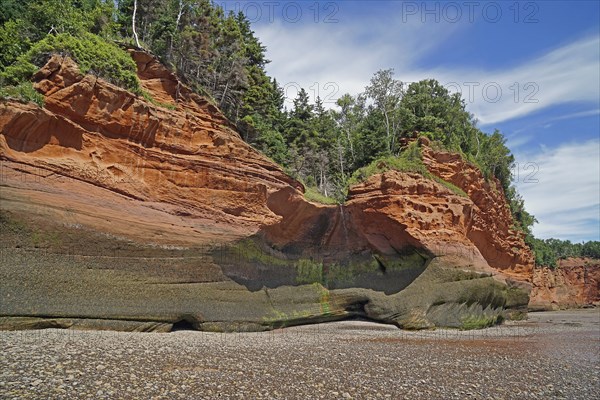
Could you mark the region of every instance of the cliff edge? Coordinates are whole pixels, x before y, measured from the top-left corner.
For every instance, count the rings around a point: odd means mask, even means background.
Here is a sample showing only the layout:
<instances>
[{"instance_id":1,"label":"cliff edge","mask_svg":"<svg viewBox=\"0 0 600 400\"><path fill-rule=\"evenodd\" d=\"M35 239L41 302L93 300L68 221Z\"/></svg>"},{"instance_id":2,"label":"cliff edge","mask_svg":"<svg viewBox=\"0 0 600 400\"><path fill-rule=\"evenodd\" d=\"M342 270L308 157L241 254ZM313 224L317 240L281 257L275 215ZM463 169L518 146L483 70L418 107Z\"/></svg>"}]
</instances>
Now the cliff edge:
<instances>
[{"instance_id":1,"label":"cliff edge","mask_svg":"<svg viewBox=\"0 0 600 400\"><path fill-rule=\"evenodd\" d=\"M45 96L45 108L9 100L0 103L0 131L2 239L3 245L0 323L5 328L60 326L136 330L167 330L184 321L195 329L258 330L293 324L361 317L415 329L442 326L469 328L487 326L526 309L534 275L532 255L519 232L512 228L512 218L498 181L485 179L479 170L458 155L434 150L424 137L418 142L429 176L391 170L370 177L350 188L347 203L336 206L316 204L305 200L302 185L245 142L215 106L186 87L152 55L132 50L145 96L137 96L92 75L81 75L73 60L56 55L34 76L35 88Z\"/></svg>"}]
</instances>

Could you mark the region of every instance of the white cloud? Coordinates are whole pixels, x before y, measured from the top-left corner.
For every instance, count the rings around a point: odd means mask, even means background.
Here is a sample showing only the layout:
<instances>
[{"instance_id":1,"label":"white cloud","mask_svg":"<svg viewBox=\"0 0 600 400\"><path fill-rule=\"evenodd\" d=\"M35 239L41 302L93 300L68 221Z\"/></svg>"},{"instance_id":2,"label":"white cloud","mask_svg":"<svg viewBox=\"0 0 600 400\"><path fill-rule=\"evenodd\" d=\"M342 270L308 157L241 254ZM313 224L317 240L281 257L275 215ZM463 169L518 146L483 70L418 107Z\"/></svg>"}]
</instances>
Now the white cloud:
<instances>
[{"instance_id":1,"label":"white cloud","mask_svg":"<svg viewBox=\"0 0 600 400\"><path fill-rule=\"evenodd\" d=\"M540 149L539 153L517 154L516 158L520 168L517 187L525 201L526 209L538 218L539 224L534 225L534 235L544 238L553 237L577 241L584 240L600 240L600 140L595 139L581 144L565 144L553 149Z\"/></svg>"},{"instance_id":2,"label":"white cloud","mask_svg":"<svg viewBox=\"0 0 600 400\"><path fill-rule=\"evenodd\" d=\"M408 82L434 77L443 84L458 83L463 96L468 100L469 108L484 125L497 123L530 114L554 105L572 102L598 102L600 95L600 36L590 36L562 46L510 69L496 70L471 69L466 60L464 66L449 68L444 67L424 68L418 66L419 59L435 50L440 51L440 45L445 42L448 49L452 48L451 38L455 32L470 27L465 24L438 23L424 24L417 20L402 21L400 14L391 9L383 9L386 11L353 19L344 18L335 24L314 23L294 24L276 20L272 23L255 26L257 35L267 47L267 57L273 61L268 67L269 73L281 83L305 88L313 98L318 94L322 97L331 96L334 100L344 93L358 94L363 91L373 73L380 69L393 67L399 79ZM335 94L331 86L327 91L324 85L331 81L340 89ZM468 82L476 83L471 94ZM288 94L292 99L296 92L292 89ZM497 88L501 89L501 95L497 96Z\"/></svg>"},{"instance_id":3,"label":"white cloud","mask_svg":"<svg viewBox=\"0 0 600 400\"><path fill-rule=\"evenodd\" d=\"M410 70L418 59L447 39L448 35L460 28L458 24L435 24L431 26L418 22L401 22L401 16L395 13L390 13L372 18L366 16L355 23L346 19L334 24L319 23L293 24L278 20L268 24L257 25L255 29L258 37L267 48L267 57L272 61L267 67L269 74L277 79L282 86L292 86L287 96L293 98L295 94L293 88L295 84L305 88L314 100L318 94L322 98L332 94L331 107L339 96L345 93L357 94L363 91L372 75L379 69L394 68L397 74ZM335 94L332 88L325 88L326 83L334 83L337 88Z\"/></svg>"},{"instance_id":4,"label":"white cloud","mask_svg":"<svg viewBox=\"0 0 600 400\"><path fill-rule=\"evenodd\" d=\"M565 114L549 118L544 118L542 122L538 121L533 123L525 124L520 124L520 128L512 131L512 132L505 136L507 140L507 147L514 153L519 151L519 148L529 143L534 139L534 135L526 133L531 131L535 128L541 126L544 128L552 127L552 122L564 120L583 118L595 116L596 117L600 117L600 109L593 109L591 110Z\"/></svg>"},{"instance_id":5,"label":"white cloud","mask_svg":"<svg viewBox=\"0 0 600 400\"><path fill-rule=\"evenodd\" d=\"M595 110L590 110L579 112L563 115L548 119L547 121L555 121L572 119L593 116L600 116L600 109L593 109Z\"/></svg>"},{"instance_id":6,"label":"white cloud","mask_svg":"<svg viewBox=\"0 0 600 400\"><path fill-rule=\"evenodd\" d=\"M528 143L533 139L533 135L522 135L518 134L521 132L515 132L511 135L506 137L507 141L506 145L513 153L517 151L520 147Z\"/></svg>"},{"instance_id":7,"label":"white cloud","mask_svg":"<svg viewBox=\"0 0 600 400\"><path fill-rule=\"evenodd\" d=\"M488 91L488 100L496 100L495 83L502 89L502 95L496 102L486 101L483 91L476 91L475 101L470 110L478 117L482 124L491 124L526 115L557 104L582 101L598 103L600 95L600 36L595 36L582 39L559 48L527 63L506 71L464 71L452 75L465 77L472 76L474 81L481 82L481 88L486 84L490 85Z\"/></svg>"}]
</instances>

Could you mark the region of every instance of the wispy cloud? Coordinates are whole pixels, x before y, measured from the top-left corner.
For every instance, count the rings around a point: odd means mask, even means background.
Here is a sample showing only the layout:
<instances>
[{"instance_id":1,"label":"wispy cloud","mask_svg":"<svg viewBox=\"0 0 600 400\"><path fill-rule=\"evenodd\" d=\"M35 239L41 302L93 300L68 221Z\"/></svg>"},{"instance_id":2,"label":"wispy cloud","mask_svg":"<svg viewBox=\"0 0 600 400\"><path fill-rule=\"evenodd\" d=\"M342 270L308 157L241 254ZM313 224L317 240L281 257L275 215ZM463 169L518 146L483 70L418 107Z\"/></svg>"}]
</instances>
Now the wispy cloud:
<instances>
[{"instance_id":1,"label":"wispy cloud","mask_svg":"<svg viewBox=\"0 0 600 400\"><path fill-rule=\"evenodd\" d=\"M389 12L352 19L345 19L336 24L290 24L280 20L256 26L258 36L268 49L267 56L273 61L268 67L269 73L289 88L288 97L295 97L294 87L305 87L313 97L335 99L344 93L358 94L363 91L373 73L380 69L394 67L399 79L410 82L433 77L453 90L460 90L467 100L470 111L474 113L482 125L494 124L537 112L545 108L571 102L593 102L597 106L600 90L600 36L590 36L565 44L513 67L501 70L471 69L466 59L465 65L449 68L444 66L424 67L418 65L424 56L434 51L442 51L440 45L451 40L453 34L469 27L462 24L424 24L419 21L402 21L397 13ZM447 42L448 49L452 49L452 42ZM336 86L323 87L330 82Z\"/></svg>"},{"instance_id":2,"label":"wispy cloud","mask_svg":"<svg viewBox=\"0 0 600 400\"><path fill-rule=\"evenodd\" d=\"M482 97L473 103L471 109L478 117L482 124L492 124L533 113L555 105L576 102L591 102L598 103L600 92L600 35L581 39L552 51L541 57L506 71L462 71L452 75L466 77L472 76L474 81L481 82L481 89L488 83L488 93L485 97L483 92L475 92ZM496 84L502 91L502 96L497 97L495 93Z\"/></svg>"},{"instance_id":3,"label":"wispy cloud","mask_svg":"<svg viewBox=\"0 0 600 400\"><path fill-rule=\"evenodd\" d=\"M592 117L600 117L600 109L593 109L584 111L558 115L554 117L546 117L542 119L538 118L533 122L523 121L523 123L518 125L520 127L505 135L507 140L507 146L513 153L518 152L523 145L530 144L535 138L534 134L528 133L540 127L547 128L552 127L554 122L558 121Z\"/></svg>"},{"instance_id":4,"label":"wispy cloud","mask_svg":"<svg viewBox=\"0 0 600 400\"><path fill-rule=\"evenodd\" d=\"M594 116L600 116L600 109L593 109L595 110L590 110L563 115L547 119L548 122L552 122L562 120L566 120L570 119L587 117Z\"/></svg>"},{"instance_id":5,"label":"wispy cloud","mask_svg":"<svg viewBox=\"0 0 600 400\"><path fill-rule=\"evenodd\" d=\"M507 146L513 153L517 151L519 148L528 143L533 139L533 135L522 135L518 133L520 132L516 132L511 135L507 136Z\"/></svg>"},{"instance_id":6,"label":"wispy cloud","mask_svg":"<svg viewBox=\"0 0 600 400\"><path fill-rule=\"evenodd\" d=\"M436 48L461 26L457 24L436 24L428 26L419 22L403 22L397 13L389 13L372 17L366 16L359 21L344 20L334 24L293 24L280 20L256 26L256 34L267 47L267 56L272 61L268 66L268 73L278 79L281 85L289 87L288 97L294 97L294 86L304 87L315 100L317 94L322 98L329 96L331 107L338 97L345 93L357 94L363 92L371 77L378 69L395 68L396 72L410 71L419 58ZM333 83L335 88L325 88L326 83ZM405 80L411 79L403 76Z\"/></svg>"},{"instance_id":7,"label":"wispy cloud","mask_svg":"<svg viewBox=\"0 0 600 400\"><path fill-rule=\"evenodd\" d=\"M538 153L517 154L516 158L520 168L518 178L517 187L524 199L528 211L535 215L539 222L534 228L535 235L544 238L553 237L577 241L584 240L600 240L600 140L592 140L584 143L574 144L565 144L553 149L541 148Z\"/></svg>"}]
</instances>

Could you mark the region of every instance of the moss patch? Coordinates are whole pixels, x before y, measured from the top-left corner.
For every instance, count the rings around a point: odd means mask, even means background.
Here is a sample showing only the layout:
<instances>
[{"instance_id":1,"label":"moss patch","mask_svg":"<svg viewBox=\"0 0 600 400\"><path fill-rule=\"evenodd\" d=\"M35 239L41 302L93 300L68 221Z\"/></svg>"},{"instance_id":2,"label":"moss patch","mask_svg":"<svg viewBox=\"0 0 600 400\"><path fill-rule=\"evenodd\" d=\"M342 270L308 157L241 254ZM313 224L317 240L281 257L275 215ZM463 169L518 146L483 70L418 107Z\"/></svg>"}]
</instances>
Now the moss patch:
<instances>
[{"instance_id":1,"label":"moss patch","mask_svg":"<svg viewBox=\"0 0 600 400\"><path fill-rule=\"evenodd\" d=\"M500 315L469 315L462 318L460 329L463 330L481 329L493 326L503 321L503 317Z\"/></svg>"},{"instance_id":2,"label":"moss patch","mask_svg":"<svg viewBox=\"0 0 600 400\"><path fill-rule=\"evenodd\" d=\"M214 257L217 262L253 262L273 266L285 266L292 265L293 262L282 257L279 257L273 254L275 250L270 251L259 244L257 240L251 239L245 239L228 246L217 247L214 252Z\"/></svg>"},{"instance_id":3,"label":"moss patch","mask_svg":"<svg viewBox=\"0 0 600 400\"><path fill-rule=\"evenodd\" d=\"M323 268L323 263L307 259L300 259L296 264L296 269L297 273L296 278L296 283L299 284L320 283L324 283Z\"/></svg>"},{"instance_id":4,"label":"moss patch","mask_svg":"<svg viewBox=\"0 0 600 400\"><path fill-rule=\"evenodd\" d=\"M516 287L509 287L506 291L506 300L505 307L510 308L527 307L529 300L529 294L523 289Z\"/></svg>"},{"instance_id":5,"label":"moss patch","mask_svg":"<svg viewBox=\"0 0 600 400\"><path fill-rule=\"evenodd\" d=\"M421 149L419 146L418 141L414 141L407 146L397 157L393 156L389 156L375 160L368 165L357 170L348 181L348 187L364 181L373 175L382 173L389 170L394 170L402 172L409 172L421 174L424 178L433 180L447 188L454 193L462 197L469 197L464 191L455 185L441 178L430 173L424 163L423 164Z\"/></svg>"},{"instance_id":6,"label":"moss patch","mask_svg":"<svg viewBox=\"0 0 600 400\"><path fill-rule=\"evenodd\" d=\"M337 200L333 198L325 196L319 192L316 188L312 187L306 187L304 195L305 199L309 201L321 204L330 205L338 204Z\"/></svg>"}]
</instances>

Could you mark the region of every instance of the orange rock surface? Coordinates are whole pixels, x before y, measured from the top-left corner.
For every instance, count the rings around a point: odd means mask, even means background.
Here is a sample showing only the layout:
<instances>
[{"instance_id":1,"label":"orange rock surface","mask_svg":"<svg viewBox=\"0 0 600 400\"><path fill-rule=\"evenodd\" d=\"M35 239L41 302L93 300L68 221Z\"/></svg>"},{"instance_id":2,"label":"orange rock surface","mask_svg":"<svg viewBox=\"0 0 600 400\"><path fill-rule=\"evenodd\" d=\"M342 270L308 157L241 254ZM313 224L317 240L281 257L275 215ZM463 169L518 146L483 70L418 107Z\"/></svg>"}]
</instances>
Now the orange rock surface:
<instances>
[{"instance_id":1,"label":"orange rock surface","mask_svg":"<svg viewBox=\"0 0 600 400\"><path fill-rule=\"evenodd\" d=\"M445 152L436 152L426 146L423 152L424 162L431 173L453 184L465 192L473 203L473 207L469 210L465 210L466 226L466 236L477 248L490 266L523 280L528 280L531 275L534 263L533 254L524 242L524 234L512 228L512 217L500 183L495 177L487 182L479 169L463 160L459 155Z\"/></svg>"},{"instance_id":2,"label":"orange rock surface","mask_svg":"<svg viewBox=\"0 0 600 400\"><path fill-rule=\"evenodd\" d=\"M559 260L557 268L551 269L546 267L535 269L533 275L533 288L531 293L530 308L547 310L560 309L593 305L600 306L600 260L584 258L571 258L563 260Z\"/></svg>"},{"instance_id":3,"label":"orange rock surface","mask_svg":"<svg viewBox=\"0 0 600 400\"><path fill-rule=\"evenodd\" d=\"M298 183L283 173L281 169L244 142L216 108L178 82L172 74L146 53L134 52L142 85L155 100L171 107L156 106L146 100L91 75L81 75L72 60L55 56L35 76L36 86L45 96L45 108L14 102L2 103L0 110L0 147L5 180L12 176L8 171L22 169L18 165L36 167L31 172L40 179L17 179L17 188L30 181L38 187L52 185L48 177L63 177L64 200L53 199L56 205L68 204L70 197L84 197L88 194L113 199L117 193L128 199L127 206L133 211L119 210L131 214L141 206L167 210L171 214L217 226L224 231L242 232L245 236L254 232L262 225L277 222L278 218L267 206L267 198L272 192L285 187L301 187ZM81 213L86 214L86 204L81 204ZM176 234L170 237L177 240Z\"/></svg>"},{"instance_id":4,"label":"orange rock surface","mask_svg":"<svg viewBox=\"0 0 600 400\"><path fill-rule=\"evenodd\" d=\"M452 256L468 268L495 273L500 278L530 283L533 269L533 258L521 235L511 228L511 217L498 181L485 181L479 170L456 155L432 150L425 139L421 141L425 165L431 173L462 189L468 196L457 194L440 183L417 174L389 171L372 177L350 189L348 201L343 206L328 206L311 203L303 199L303 186L285 174L279 167L243 141L216 107L191 91L153 57L143 52L132 51L142 85L155 101L149 101L90 75L81 75L72 60L55 56L34 76L35 87L45 95L45 108L11 101L0 104L0 156L3 161L3 207L28 207L39 213L65 212L84 225L141 241L172 245L190 245L206 242L226 242L258 234L278 249L313 249L328 257L368 250L392 255L410 247L434 256Z\"/></svg>"}]
</instances>

